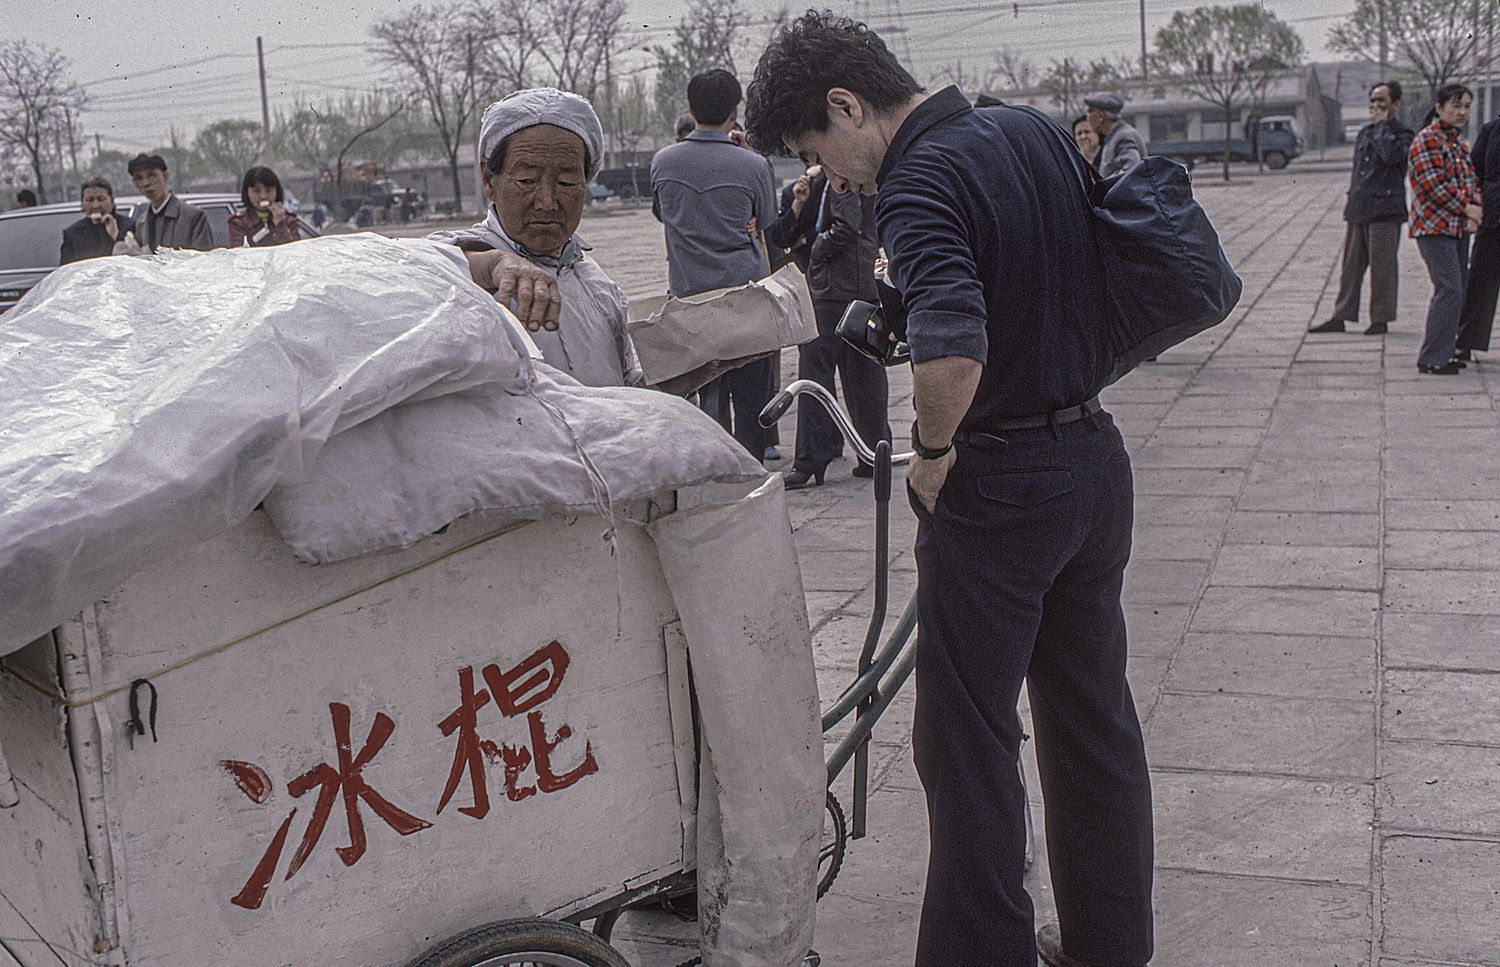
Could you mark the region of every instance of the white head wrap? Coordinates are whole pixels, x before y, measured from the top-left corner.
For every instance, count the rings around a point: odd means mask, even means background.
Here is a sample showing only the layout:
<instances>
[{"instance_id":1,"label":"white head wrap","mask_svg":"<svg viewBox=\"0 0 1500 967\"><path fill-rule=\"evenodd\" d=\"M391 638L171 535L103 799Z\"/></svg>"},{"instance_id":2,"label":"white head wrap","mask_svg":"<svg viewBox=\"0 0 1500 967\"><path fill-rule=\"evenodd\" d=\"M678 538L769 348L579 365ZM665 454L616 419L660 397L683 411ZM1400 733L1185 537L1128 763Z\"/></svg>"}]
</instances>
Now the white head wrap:
<instances>
[{"instance_id":1,"label":"white head wrap","mask_svg":"<svg viewBox=\"0 0 1500 967\"><path fill-rule=\"evenodd\" d=\"M478 148L479 159L486 159L506 139L519 130L541 124L550 124L574 133L582 139L586 148L588 163L586 177L591 180L602 166L604 140L601 122L589 101L579 95L550 88L534 88L515 92L487 107L482 118Z\"/></svg>"}]
</instances>

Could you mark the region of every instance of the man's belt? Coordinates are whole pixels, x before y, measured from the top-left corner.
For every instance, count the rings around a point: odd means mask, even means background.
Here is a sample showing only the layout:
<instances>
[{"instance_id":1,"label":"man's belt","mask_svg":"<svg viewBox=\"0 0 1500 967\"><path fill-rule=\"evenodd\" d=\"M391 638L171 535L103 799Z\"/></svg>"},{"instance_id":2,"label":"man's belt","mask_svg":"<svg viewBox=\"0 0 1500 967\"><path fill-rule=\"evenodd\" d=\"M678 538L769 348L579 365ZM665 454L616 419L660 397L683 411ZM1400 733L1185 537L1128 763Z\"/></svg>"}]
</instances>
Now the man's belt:
<instances>
[{"instance_id":1,"label":"man's belt","mask_svg":"<svg viewBox=\"0 0 1500 967\"><path fill-rule=\"evenodd\" d=\"M953 438L957 444L981 447L998 444L1004 445L1004 441L993 435L998 432L1054 427L1072 423L1085 419L1099 412L1103 408L1097 396L1083 403L1046 414L1021 418L992 420L985 422L984 430L958 429Z\"/></svg>"}]
</instances>

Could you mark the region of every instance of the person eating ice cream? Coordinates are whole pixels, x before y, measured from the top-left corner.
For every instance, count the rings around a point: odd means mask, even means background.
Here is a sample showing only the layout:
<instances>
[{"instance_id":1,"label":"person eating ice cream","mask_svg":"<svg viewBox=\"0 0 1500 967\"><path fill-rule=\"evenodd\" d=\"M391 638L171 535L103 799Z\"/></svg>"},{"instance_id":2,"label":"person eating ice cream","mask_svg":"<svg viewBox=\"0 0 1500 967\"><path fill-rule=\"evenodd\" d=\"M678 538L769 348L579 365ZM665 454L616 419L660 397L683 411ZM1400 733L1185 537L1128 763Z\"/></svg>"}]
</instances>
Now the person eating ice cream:
<instances>
[{"instance_id":1,"label":"person eating ice cream","mask_svg":"<svg viewBox=\"0 0 1500 967\"><path fill-rule=\"evenodd\" d=\"M258 247L282 244L299 240L301 232L297 216L284 206L284 190L275 172L268 167L258 166L249 169L242 178L241 195L244 209L229 218L228 227L230 247Z\"/></svg>"}]
</instances>

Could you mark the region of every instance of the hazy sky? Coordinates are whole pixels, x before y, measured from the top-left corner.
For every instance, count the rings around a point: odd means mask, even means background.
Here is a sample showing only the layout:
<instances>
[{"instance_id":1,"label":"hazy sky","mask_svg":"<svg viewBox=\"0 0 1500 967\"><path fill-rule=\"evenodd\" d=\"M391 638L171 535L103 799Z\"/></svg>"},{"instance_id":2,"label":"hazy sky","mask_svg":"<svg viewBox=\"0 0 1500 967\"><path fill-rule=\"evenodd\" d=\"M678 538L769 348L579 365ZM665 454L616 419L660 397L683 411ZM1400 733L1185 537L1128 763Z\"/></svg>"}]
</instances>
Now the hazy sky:
<instances>
[{"instance_id":1,"label":"hazy sky","mask_svg":"<svg viewBox=\"0 0 1500 967\"><path fill-rule=\"evenodd\" d=\"M371 0L362 4L319 0L256 0L244 3L215 0L148 0L142 3L10 0L6 33L62 48L72 60L74 77L87 85L92 103L83 121L90 141L97 132L103 147L137 151L163 142L171 126L187 139L201 125L226 117L260 119L254 38L265 37L271 104L290 105L297 96L316 99L390 82L364 49L371 23L413 5L413 0ZM874 24L923 81L934 70L961 59L970 68L991 62L993 50L1008 46L1041 66L1063 56L1082 58L1139 54L1139 0L1030 0L1016 17L1008 2L961 3L956 0L867 0L831 6ZM1328 29L1352 8L1354 0L1273 0L1268 7L1299 30L1313 59L1329 59L1324 46ZM629 0L629 38L637 49L661 42L687 6L683 0ZM1197 5L1145 0L1148 38L1178 10ZM781 0L741 0L748 10L767 13L782 6ZM737 65L744 75L754 65Z\"/></svg>"}]
</instances>

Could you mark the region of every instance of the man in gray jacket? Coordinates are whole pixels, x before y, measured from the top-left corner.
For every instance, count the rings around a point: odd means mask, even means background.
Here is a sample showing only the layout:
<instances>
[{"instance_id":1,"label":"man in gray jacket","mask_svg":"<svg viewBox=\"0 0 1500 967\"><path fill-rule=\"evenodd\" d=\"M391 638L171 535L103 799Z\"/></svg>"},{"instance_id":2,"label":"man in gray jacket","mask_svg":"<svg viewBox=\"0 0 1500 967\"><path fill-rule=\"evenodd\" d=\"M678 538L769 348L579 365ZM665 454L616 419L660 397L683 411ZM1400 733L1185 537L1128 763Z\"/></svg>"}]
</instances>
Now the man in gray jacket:
<instances>
[{"instance_id":1,"label":"man in gray jacket","mask_svg":"<svg viewBox=\"0 0 1500 967\"><path fill-rule=\"evenodd\" d=\"M1397 256L1402 226L1407 217L1405 186L1408 153L1415 134L1399 118L1402 90L1398 81L1376 83L1369 95L1369 122L1358 135L1344 216L1346 227L1339 292L1331 318L1311 328L1314 333L1345 332L1345 321L1357 321L1363 277L1368 268L1371 282L1370 319L1365 335L1385 334L1396 313L1398 286Z\"/></svg>"},{"instance_id":2,"label":"man in gray jacket","mask_svg":"<svg viewBox=\"0 0 1500 967\"><path fill-rule=\"evenodd\" d=\"M1113 93L1101 92L1090 95L1084 99L1088 123L1099 136L1102 145L1095 165L1101 176L1107 178L1125 171L1145 158L1147 154L1146 144L1140 132L1119 118L1124 106L1124 99Z\"/></svg>"},{"instance_id":3,"label":"man in gray jacket","mask_svg":"<svg viewBox=\"0 0 1500 967\"><path fill-rule=\"evenodd\" d=\"M136 208L134 215L136 240L144 250L155 253L160 248L210 250L214 244L207 217L203 211L180 201L169 188L170 176L166 162L161 156L140 154L129 162L128 171L136 188L148 200Z\"/></svg>"}]
</instances>

